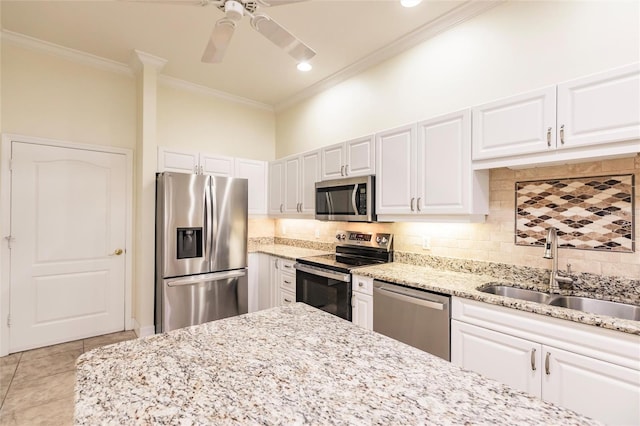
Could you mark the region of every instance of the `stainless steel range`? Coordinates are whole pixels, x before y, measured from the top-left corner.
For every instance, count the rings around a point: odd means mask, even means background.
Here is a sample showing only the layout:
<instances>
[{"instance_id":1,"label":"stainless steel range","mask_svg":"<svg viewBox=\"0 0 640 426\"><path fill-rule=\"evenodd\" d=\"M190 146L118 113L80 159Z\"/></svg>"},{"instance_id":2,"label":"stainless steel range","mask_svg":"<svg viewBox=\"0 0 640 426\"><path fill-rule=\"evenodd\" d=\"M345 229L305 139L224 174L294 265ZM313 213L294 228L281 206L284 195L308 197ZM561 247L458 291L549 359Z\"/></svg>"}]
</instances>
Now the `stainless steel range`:
<instances>
[{"instance_id":1,"label":"stainless steel range","mask_svg":"<svg viewBox=\"0 0 640 426\"><path fill-rule=\"evenodd\" d=\"M385 233L368 233L348 231L338 231L336 237L338 243L335 254L316 256L297 259L296 267L296 300L310 305L350 321L352 317L351 294L351 272L359 267L389 262L393 261L393 235Z\"/></svg>"}]
</instances>

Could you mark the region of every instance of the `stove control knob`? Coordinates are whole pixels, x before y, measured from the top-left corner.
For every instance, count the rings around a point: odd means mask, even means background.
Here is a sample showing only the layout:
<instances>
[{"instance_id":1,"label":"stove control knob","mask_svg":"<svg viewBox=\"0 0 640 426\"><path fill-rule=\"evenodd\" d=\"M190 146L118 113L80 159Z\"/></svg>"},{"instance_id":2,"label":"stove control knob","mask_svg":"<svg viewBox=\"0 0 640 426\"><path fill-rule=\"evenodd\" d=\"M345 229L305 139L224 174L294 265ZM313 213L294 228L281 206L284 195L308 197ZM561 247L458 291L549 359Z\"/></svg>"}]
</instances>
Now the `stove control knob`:
<instances>
[{"instance_id":1,"label":"stove control knob","mask_svg":"<svg viewBox=\"0 0 640 426\"><path fill-rule=\"evenodd\" d=\"M388 241L386 237L382 236L377 236L376 238L376 242L379 244L386 244Z\"/></svg>"},{"instance_id":2,"label":"stove control knob","mask_svg":"<svg viewBox=\"0 0 640 426\"><path fill-rule=\"evenodd\" d=\"M346 236L343 232L342 234L338 233L337 235L336 233L336 239L339 240L345 240L346 238Z\"/></svg>"}]
</instances>

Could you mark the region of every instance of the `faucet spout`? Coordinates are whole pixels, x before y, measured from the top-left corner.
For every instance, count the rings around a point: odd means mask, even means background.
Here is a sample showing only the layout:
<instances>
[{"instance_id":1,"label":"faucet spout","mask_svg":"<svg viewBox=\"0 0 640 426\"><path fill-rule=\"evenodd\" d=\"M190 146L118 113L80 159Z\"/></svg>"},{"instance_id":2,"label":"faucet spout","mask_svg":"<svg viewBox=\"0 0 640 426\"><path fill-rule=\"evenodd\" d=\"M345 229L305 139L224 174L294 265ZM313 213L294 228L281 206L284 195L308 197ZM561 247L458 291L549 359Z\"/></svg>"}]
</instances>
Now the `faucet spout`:
<instances>
[{"instance_id":1,"label":"faucet spout","mask_svg":"<svg viewBox=\"0 0 640 426\"><path fill-rule=\"evenodd\" d=\"M552 260L552 268L550 273L549 286L549 293L559 293L560 288L559 283L568 284L574 283L572 279L568 277L563 277L558 275L558 257L557 252L558 248L557 237L557 229L554 227L549 227L545 244L545 250L543 256L543 258Z\"/></svg>"}]
</instances>

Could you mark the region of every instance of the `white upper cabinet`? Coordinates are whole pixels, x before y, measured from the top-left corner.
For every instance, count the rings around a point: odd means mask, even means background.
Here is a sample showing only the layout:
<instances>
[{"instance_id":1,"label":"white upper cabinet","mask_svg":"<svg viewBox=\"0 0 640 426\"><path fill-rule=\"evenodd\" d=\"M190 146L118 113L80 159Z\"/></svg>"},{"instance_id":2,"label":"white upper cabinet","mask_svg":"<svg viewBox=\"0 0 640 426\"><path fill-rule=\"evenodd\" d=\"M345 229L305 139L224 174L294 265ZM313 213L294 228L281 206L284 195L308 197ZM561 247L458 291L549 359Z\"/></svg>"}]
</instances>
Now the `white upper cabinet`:
<instances>
[{"instance_id":1,"label":"white upper cabinet","mask_svg":"<svg viewBox=\"0 0 640 426\"><path fill-rule=\"evenodd\" d=\"M279 215L284 213L284 177L285 173L284 168L284 161L281 160L269 162L269 170L268 202L268 215Z\"/></svg>"},{"instance_id":2,"label":"white upper cabinet","mask_svg":"<svg viewBox=\"0 0 640 426\"><path fill-rule=\"evenodd\" d=\"M503 157L522 154L543 152L555 148L556 96L556 86L552 85L542 89L496 101L473 108L473 160Z\"/></svg>"},{"instance_id":3,"label":"white upper cabinet","mask_svg":"<svg viewBox=\"0 0 640 426\"><path fill-rule=\"evenodd\" d=\"M426 214L488 214L488 172L472 172L471 167L471 111L467 109L420 122L417 127L418 142L417 157L417 188L416 211Z\"/></svg>"},{"instance_id":4,"label":"white upper cabinet","mask_svg":"<svg viewBox=\"0 0 640 426\"><path fill-rule=\"evenodd\" d=\"M248 179L248 214L253 215L267 215L267 189L268 185L267 164L265 161L242 159L235 159L235 177L244 178Z\"/></svg>"},{"instance_id":5,"label":"white upper cabinet","mask_svg":"<svg viewBox=\"0 0 640 426\"><path fill-rule=\"evenodd\" d=\"M315 150L269 163L269 215L293 217L313 217L315 213L315 183L320 180L320 150Z\"/></svg>"},{"instance_id":6,"label":"white upper cabinet","mask_svg":"<svg viewBox=\"0 0 640 426\"><path fill-rule=\"evenodd\" d=\"M383 132L376 135L376 168L377 172L376 189L376 212L380 220L405 220L413 216L417 219L426 219L435 215L484 215L488 213L488 171L471 171L471 110L463 110Z\"/></svg>"},{"instance_id":7,"label":"white upper cabinet","mask_svg":"<svg viewBox=\"0 0 640 426\"><path fill-rule=\"evenodd\" d=\"M164 171L183 173L199 173L199 153L197 152L184 151L161 147L158 147L158 172L166 172Z\"/></svg>"},{"instance_id":8,"label":"white upper cabinet","mask_svg":"<svg viewBox=\"0 0 640 426\"><path fill-rule=\"evenodd\" d=\"M473 168L484 169L499 167L516 167L601 159L625 155L635 155L640 149L640 63L630 65L569 81L538 90L478 106L473 108Z\"/></svg>"},{"instance_id":9,"label":"white upper cabinet","mask_svg":"<svg viewBox=\"0 0 640 426\"><path fill-rule=\"evenodd\" d=\"M226 177L235 177L235 159L231 157L216 156L200 153L200 174L205 174Z\"/></svg>"},{"instance_id":10,"label":"white upper cabinet","mask_svg":"<svg viewBox=\"0 0 640 426\"><path fill-rule=\"evenodd\" d=\"M376 179L376 215L411 214L415 209L415 203L416 181L415 177L416 137L417 130L414 124L399 127L376 134L376 168L377 172Z\"/></svg>"},{"instance_id":11,"label":"white upper cabinet","mask_svg":"<svg viewBox=\"0 0 640 426\"><path fill-rule=\"evenodd\" d=\"M321 180L326 180L375 174L375 144L373 135L369 135L341 143L322 148L322 169Z\"/></svg>"},{"instance_id":12,"label":"white upper cabinet","mask_svg":"<svg viewBox=\"0 0 640 426\"><path fill-rule=\"evenodd\" d=\"M628 66L559 84L558 89L557 129L558 148L570 148L581 146L622 141L640 138L640 64L634 64Z\"/></svg>"},{"instance_id":13,"label":"white upper cabinet","mask_svg":"<svg viewBox=\"0 0 640 426\"><path fill-rule=\"evenodd\" d=\"M300 213L311 216L315 216L315 183L321 180L321 155L319 150L318 150L301 154L302 168L300 187L301 193L299 198L300 204Z\"/></svg>"}]
</instances>

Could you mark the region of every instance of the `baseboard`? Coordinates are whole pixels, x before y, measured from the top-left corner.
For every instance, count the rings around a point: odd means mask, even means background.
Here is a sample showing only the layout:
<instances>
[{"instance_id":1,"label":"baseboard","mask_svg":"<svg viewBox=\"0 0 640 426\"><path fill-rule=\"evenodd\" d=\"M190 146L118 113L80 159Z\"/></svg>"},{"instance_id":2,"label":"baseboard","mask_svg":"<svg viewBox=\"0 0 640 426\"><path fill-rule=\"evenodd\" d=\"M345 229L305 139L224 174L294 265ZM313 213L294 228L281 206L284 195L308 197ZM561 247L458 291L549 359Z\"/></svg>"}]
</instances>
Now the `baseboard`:
<instances>
[{"instance_id":1,"label":"baseboard","mask_svg":"<svg viewBox=\"0 0 640 426\"><path fill-rule=\"evenodd\" d=\"M134 329L134 331L138 337L143 337L150 336L155 334L155 327L154 325L144 326L145 327L140 326L140 325L136 319L133 319Z\"/></svg>"}]
</instances>

